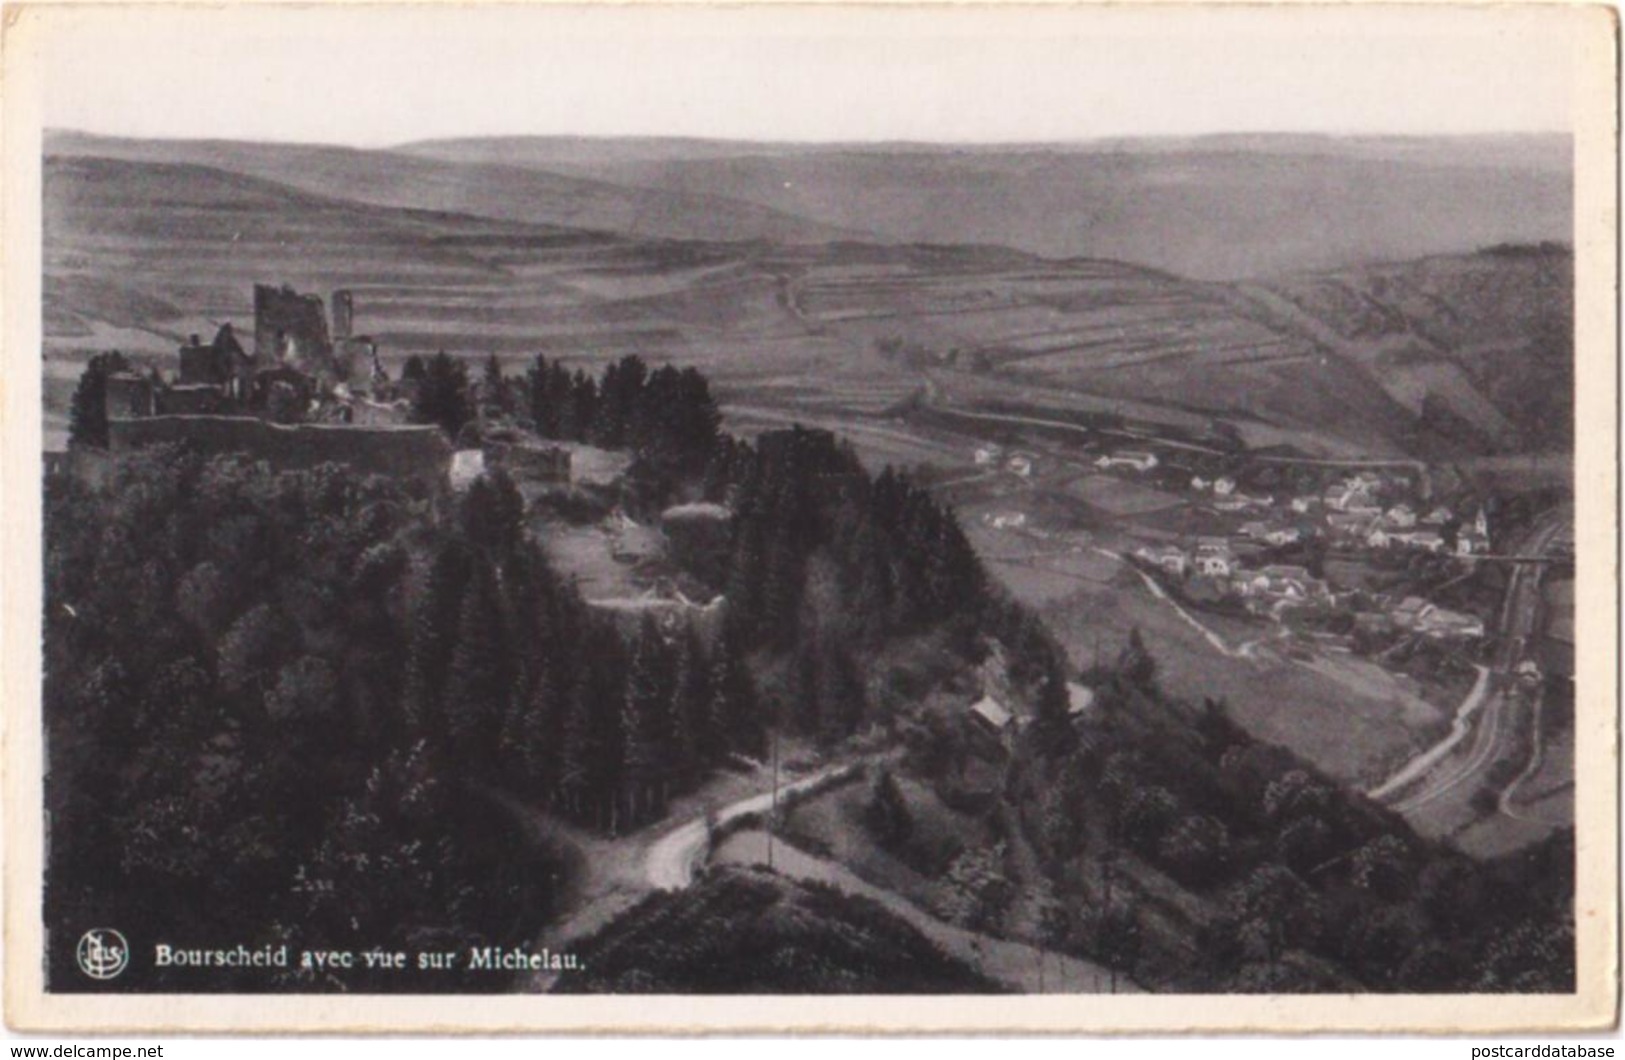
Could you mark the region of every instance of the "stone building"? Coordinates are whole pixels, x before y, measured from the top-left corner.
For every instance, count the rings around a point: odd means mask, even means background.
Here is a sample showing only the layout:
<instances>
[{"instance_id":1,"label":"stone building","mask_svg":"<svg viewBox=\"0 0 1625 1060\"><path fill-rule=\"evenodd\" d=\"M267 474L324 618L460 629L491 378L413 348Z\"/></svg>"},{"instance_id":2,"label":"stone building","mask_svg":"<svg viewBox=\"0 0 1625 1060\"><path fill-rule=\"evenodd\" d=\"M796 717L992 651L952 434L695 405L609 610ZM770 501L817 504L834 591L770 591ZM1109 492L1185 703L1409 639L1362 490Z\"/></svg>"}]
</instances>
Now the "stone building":
<instances>
[{"instance_id":1,"label":"stone building","mask_svg":"<svg viewBox=\"0 0 1625 1060\"><path fill-rule=\"evenodd\" d=\"M212 341L204 345L197 334L190 335L190 342L179 349L180 370L178 382L182 385L207 385L222 388L224 396L240 402L251 392L256 361L242 346L229 322L221 325Z\"/></svg>"}]
</instances>

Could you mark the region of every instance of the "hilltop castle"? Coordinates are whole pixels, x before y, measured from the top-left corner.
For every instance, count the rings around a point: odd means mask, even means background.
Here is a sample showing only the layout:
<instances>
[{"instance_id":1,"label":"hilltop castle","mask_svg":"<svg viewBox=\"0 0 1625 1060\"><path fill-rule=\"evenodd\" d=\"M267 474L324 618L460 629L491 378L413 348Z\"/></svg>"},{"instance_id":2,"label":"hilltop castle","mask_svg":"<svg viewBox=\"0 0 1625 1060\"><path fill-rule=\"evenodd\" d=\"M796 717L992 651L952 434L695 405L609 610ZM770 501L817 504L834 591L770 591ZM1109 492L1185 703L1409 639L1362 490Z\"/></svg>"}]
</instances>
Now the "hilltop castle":
<instances>
[{"instance_id":1,"label":"hilltop castle","mask_svg":"<svg viewBox=\"0 0 1625 1060\"><path fill-rule=\"evenodd\" d=\"M162 415L242 415L282 422L404 423L409 392L388 379L372 337L353 335L354 299L349 291L334 292L334 328L329 332L326 310L319 296L301 294L288 287L254 286L254 334L252 354L244 348L231 323L222 324L211 342L204 344L196 333L179 350L179 371L166 380L156 372L120 372L108 377L106 405L109 418L135 418Z\"/></svg>"}]
</instances>

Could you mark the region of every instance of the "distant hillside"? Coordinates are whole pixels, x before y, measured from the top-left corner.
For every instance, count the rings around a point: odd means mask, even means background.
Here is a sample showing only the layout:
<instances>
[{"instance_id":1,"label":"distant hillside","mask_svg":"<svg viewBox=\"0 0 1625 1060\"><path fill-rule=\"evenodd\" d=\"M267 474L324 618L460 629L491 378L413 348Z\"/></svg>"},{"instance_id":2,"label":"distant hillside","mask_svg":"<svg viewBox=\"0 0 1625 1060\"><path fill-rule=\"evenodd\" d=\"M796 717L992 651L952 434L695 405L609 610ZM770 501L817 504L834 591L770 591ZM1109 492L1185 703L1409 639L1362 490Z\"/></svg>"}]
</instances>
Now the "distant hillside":
<instances>
[{"instance_id":1,"label":"distant hillside","mask_svg":"<svg viewBox=\"0 0 1625 1060\"><path fill-rule=\"evenodd\" d=\"M560 993L941 994L1002 992L998 985L944 953L915 929L872 901L819 884L795 882L759 869L718 869L685 891L655 893L577 948L585 971L565 973L554 989Z\"/></svg>"},{"instance_id":2,"label":"distant hillside","mask_svg":"<svg viewBox=\"0 0 1625 1060\"><path fill-rule=\"evenodd\" d=\"M46 135L46 153L62 156L92 156L150 163L200 165L277 182L302 191L374 205L463 213L527 224L558 225L648 237L724 241L819 242L862 235L857 231L800 218L754 203L729 201L703 189L662 191L654 188L628 188L599 180L473 160L445 160L399 153L328 146L208 140L191 141L122 139L54 131Z\"/></svg>"},{"instance_id":3,"label":"distant hillside","mask_svg":"<svg viewBox=\"0 0 1625 1060\"><path fill-rule=\"evenodd\" d=\"M1572 239L1571 150L1567 136L1549 135L1417 139L1247 135L1175 140L1126 140L1068 145L801 145L682 140L591 141L578 138L505 138L409 144L403 152L446 160L481 160L581 176L660 192L716 195L907 242L998 244L1053 258L1086 257L1127 260L1199 279L1229 280L1473 250L1497 243Z\"/></svg>"},{"instance_id":4,"label":"distant hillside","mask_svg":"<svg viewBox=\"0 0 1625 1060\"><path fill-rule=\"evenodd\" d=\"M1459 433L1464 444L1561 451L1572 447L1574 359L1573 254L1566 246L1501 246L1470 255L1436 257L1281 281L1267 285L1261 300L1284 309L1275 321L1289 331L1300 325L1323 344L1360 365L1400 403L1442 431Z\"/></svg>"},{"instance_id":5,"label":"distant hillside","mask_svg":"<svg viewBox=\"0 0 1625 1060\"><path fill-rule=\"evenodd\" d=\"M792 410L800 417L875 416L931 394L967 407L1091 409L1204 432L1215 419L1232 424L1252 445L1289 444L1324 455L1507 452L1555 446L1569 371L1570 259L1562 248L1497 251L1242 284L1201 282L1108 260L1052 260L993 246L723 243L669 240L348 201L213 167L52 155L45 162L45 336L48 408L61 412L78 363L108 347L166 360L183 337L224 319L247 325L254 282L283 282L327 296L340 287L355 291L357 328L380 339L387 360L438 350L527 360L538 352L594 364L629 353L703 367L730 403Z\"/></svg>"}]
</instances>

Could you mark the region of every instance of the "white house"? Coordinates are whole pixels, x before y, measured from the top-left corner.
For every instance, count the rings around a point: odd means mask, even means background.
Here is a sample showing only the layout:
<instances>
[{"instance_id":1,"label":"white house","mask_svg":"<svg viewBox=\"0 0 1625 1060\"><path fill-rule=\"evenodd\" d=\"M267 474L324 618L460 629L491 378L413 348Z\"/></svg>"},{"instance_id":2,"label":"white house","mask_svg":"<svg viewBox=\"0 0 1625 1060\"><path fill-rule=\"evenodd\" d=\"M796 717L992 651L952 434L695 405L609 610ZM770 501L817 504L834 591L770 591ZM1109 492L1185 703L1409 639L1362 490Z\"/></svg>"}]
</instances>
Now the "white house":
<instances>
[{"instance_id":1,"label":"white house","mask_svg":"<svg viewBox=\"0 0 1625 1060\"><path fill-rule=\"evenodd\" d=\"M1169 545L1154 546L1150 545L1142 545L1133 552L1135 556L1172 574L1183 576L1189 568L1189 558L1183 550L1175 546Z\"/></svg>"},{"instance_id":2,"label":"white house","mask_svg":"<svg viewBox=\"0 0 1625 1060\"><path fill-rule=\"evenodd\" d=\"M1085 715L1094 707L1096 700L1096 694L1093 689L1075 682L1068 682L1067 687L1069 704L1068 709L1069 716L1074 717Z\"/></svg>"},{"instance_id":3,"label":"white house","mask_svg":"<svg viewBox=\"0 0 1625 1060\"><path fill-rule=\"evenodd\" d=\"M1232 478L1226 477L1221 477L1216 479L1213 485L1213 489L1214 493L1220 496L1228 496L1234 492L1236 488L1236 483Z\"/></svg>"},{"instance_id":4,"label":"white house","mask_svg":"<svg viewBox=\"0 0 1625 1060\"><path fill-rule=\"evenodd\" d=\"M1023 455L1016 455L1009 458L1006 466L1011 473L1024 478L1031 477L1033 466L1031 459Z\"/></svg>"},{"instance_id":5,"label":"white house","mask_svg":"<svg viewBox=\"0 0 1625 1060\"><path fill-rule=\"evenodd\" d=\"M1394 532L1387 535L1390 542L1405 545L1410 547L1424 549L1430 552L1438 552L1444 549L1443 537L1436 532L1429 530L1412 530L1401 532Z\"/></svg>"},{"instance_id":6,"label":"white house","mask_svg":"<svg viewBox=\"0 0 1625 1060\"><path fill-rule=\"evenodd\" d=\"M475 480L485 473L484 451L479 449L468 449L454 452L449 471L450 483L453 489L460 492L469 488Z\"/></svg>"},{"instance_id":7,"label":"white house","mask_svg":"<svg viewBox=\"0 0 1625 1060\"><path fill-rule=\"evenodd\" d=\"M1272 530L1265 535L1265 539L1270 545L1281 546L1298 542L1302 537L1302 533L1297 527L1286 527Z\"/></svg>"},{"instance_id":8,"label":"white house","mask_svg":"<svg viewBox=\"0 0 1625 1060\"><path fill-rule=\"evenodd\" d=\"M1192 489L1198 491L1205 491L1210 488L1211 484L1208 480L1199 476L1193 476L1190 483Z\"/></svg>"},{"instance_id":9,"label":"white house","mask_svg":"<svg viewBox=\"0 0 1625 1060\"><path fill-rule=\"evenodd\" d=\"M1243 596L1253 596L1265 593L1270 589L1270 578L1260 572L1237 570L1232 585L1234 591Z\"/></svg>"},{"instance_id":10,"label":"white house","mask_svg":"<svg viewBox=\"0 0 1625 1060\"><path fill-rule=\"evenodd\" d=\"M996 464L1001 454L999 448L995 446L981 446L974 450L974 461L977 466L991 466Z\"/></svg>"},{"instance_id":11,"label":"white house","mask_svg":"<svg viewBox=\"0 0 1625 1060\"><path fill-rule=\"evenodd\" d=\"M1291 508L1295 513L1302 514L1309 512L1314 504L1318 501L1318 498L1310 496L1300 496L1292 499L1290 504Z\"/></svg>"},{"instance_id":12,"label":"white house","mask_svg":"<svg viewBox=\"0 0 1625 1060\"><path fill-rule=\"evenodd\" d=\"M1234 571L1234 563L1232 557L1227 553L1208 553L1199 555L1195 558L1195 570L1203 576L1229 578Z\"/></svg>"},{"instance_id":13,"label":"white house","mask_svg":"<svg viewBox=\"0 0 1625 1060\"><path fill-rule=\"evenodd\" d=\"M991 695L985 695L969 708L969 714L971 719L989 730L993 735L1002 737L1007 734L1014 725L1015 717L1007 708Z\"/></svg>"},{"instance_id":14,"label":"white house","mask_svg":"<svg viewBox=\"0 0 1625 1060\"><path fill-rule=\"evenodd\" d=\"M1325 493L1323 498L1326 505L1341 511L1347 511L1357 507L1363 509L1372 507L1372 493L1375 483L1361 477L1357 476L1330 487Z\"/></svg>"},{"instance_id":15,"label":"white house","mask_svg":"<svg viewBox=\"0 0 1625 1060\"><path fill-rule=\"evenodd\" d=\"M1385 516L1388 525L1402 529L1408 529L1417 525L1417 515L1408 505L1400 504L1390 509Z\"/></svg>"}]
</instances>

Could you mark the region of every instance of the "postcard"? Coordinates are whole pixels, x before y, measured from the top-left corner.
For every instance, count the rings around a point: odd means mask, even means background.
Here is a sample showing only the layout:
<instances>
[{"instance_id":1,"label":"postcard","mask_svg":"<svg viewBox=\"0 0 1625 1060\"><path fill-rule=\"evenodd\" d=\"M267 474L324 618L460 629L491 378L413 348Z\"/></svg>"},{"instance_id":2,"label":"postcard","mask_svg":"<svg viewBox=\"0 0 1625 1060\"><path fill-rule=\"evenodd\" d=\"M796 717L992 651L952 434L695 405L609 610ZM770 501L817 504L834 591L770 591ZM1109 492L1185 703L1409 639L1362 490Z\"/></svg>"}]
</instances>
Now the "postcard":
<instances>
[{"instance_id":1,"label":"postcard","mask_svg":"<svg viewBox=\"0 0 1625 1060\"><path fill-rule=\"evenodd\" d=\"M1574 1031L1613 1026L1619 1010L1616 20L1611 8L1562 5L24 4L4 18L4 431L5 1009L11 1027L68 1031Z\"/></svg>"}]
</instances>

